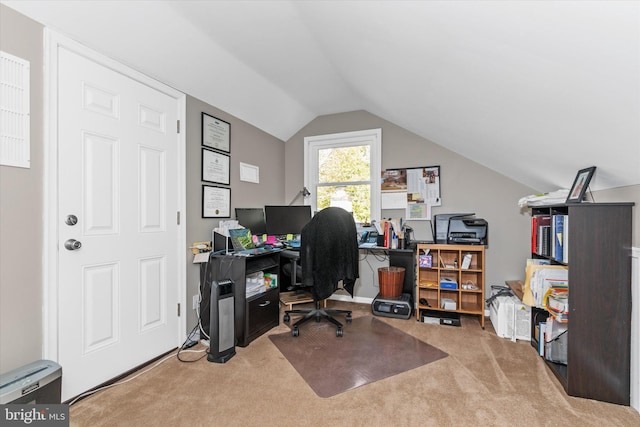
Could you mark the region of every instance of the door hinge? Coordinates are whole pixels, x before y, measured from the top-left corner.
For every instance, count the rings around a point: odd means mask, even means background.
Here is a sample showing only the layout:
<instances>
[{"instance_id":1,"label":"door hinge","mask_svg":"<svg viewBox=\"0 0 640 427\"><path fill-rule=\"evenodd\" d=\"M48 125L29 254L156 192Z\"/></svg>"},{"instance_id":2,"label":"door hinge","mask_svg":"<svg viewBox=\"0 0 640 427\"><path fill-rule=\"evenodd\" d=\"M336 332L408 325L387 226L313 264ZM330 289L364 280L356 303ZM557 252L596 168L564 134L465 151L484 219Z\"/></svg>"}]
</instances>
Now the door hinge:
<instances>
[{"instance_id":1,"label":"door hinge","mask_svg":"<svg viewBox=\"0 0 640 427\"><path fill-rule=\"evenodd\" d=\"M181 306L179 302L177 305L177 316L180 317L181 315Z\"/></svg>"},{"instance_id":2,"label":"door hinge","mask_svg":"<svg viewBox=\"0 0 640 427\"><path fill-rule=\"evenodd\" d=\"M180 131L180 120L177 120L177 132L179 135Z\"/></svg>"},{"instance_id":3,"label":"door hinge","mask_svg":"<svg viewBox=\"0 0 640 427\"><path fill-rule=\"evenodd\" d=\"M180 211L177 212L177 218L176 216L177 221L177 225L180 225Z\"/></svg>"}]
</instances>

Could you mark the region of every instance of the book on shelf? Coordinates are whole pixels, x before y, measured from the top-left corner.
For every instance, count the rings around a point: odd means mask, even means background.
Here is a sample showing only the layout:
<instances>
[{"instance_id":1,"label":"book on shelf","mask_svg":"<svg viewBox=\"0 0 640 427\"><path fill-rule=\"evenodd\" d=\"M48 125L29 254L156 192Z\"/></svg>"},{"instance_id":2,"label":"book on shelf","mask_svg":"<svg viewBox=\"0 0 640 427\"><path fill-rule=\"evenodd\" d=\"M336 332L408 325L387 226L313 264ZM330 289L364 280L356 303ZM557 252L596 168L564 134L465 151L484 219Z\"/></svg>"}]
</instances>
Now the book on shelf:
<instances>
[{"instance_id":1,"label":"book on shelf","mask_svg":"<svg viewBox=\"0 0 640 427\"><path fill-rule=\"evenodd\" d=\"M562 261L565 265L569 263L569 255L568 251L569 245L569 217L568 215L564 215L563 244L563 248Z\"/></svg>"},{"instance_id":2,"label":"book on shelf","mask_svg":"<svg viewBox=\"0 0 640 427\"><path fill-rule=\"evenodd\" d=\"M533 253L537 253L537 223L538 217L534 215L534 216L531 217L531 252Z\"/></svg>"},{"instance_id":3,"label":"book on shelf","mask_svg":"<svg viewBox=\"0 0 640 427\"><path fill-rule=\"evenodd\" d=\"M538 231L539 238L537 254L544 256L550 256L550 243L551 229L550 225L543 225L539 227L539 233Z\"/></svg>"},{"instance_id":4,"label":"book on shelf","mask_svg":"<svg viewBox=\"0 0 640 427\"><path fill-rule=\"evenodd\" d=\"M554 215L553 218L554 229L553 230L553 249L552 258L559 262L563 262L564 256L564 251L565 243L564 245L565 227L565 221L568 216L566 215Z\"/></svg>"},{"instance_id":5,"label":"book on shelf","mask_svg":"<svg viewBox=\"0 0 640 427\"><path fill-rule=\"evenodd\" d=\"M551 215L534 215L532 218L532 252L544 256L549 256L550 252L549 250L550 246L551 224Z\"/></svg>"},{"instance_id":6,"label":"book on shelf","mask_svg":"<svg viewBox=\"0 0 640 427\"><path fill-rule=\"evenodd\" d=\"M538 351L540 356L544 356L545 345L546 339L546 322L540 322L538 325L539 330L538 341Z\"/></svg>"}]
</instances>

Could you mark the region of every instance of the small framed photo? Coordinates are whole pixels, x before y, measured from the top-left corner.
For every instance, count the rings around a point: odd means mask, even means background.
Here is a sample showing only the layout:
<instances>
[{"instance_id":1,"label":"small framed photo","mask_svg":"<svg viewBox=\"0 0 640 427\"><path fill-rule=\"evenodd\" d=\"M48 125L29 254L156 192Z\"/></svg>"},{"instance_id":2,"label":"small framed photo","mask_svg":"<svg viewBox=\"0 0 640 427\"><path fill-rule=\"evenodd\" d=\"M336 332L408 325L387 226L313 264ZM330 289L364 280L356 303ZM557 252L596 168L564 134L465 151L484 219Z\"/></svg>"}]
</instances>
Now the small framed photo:
<instances>
[{"instance_id":1,"label":"small framed photo","mask_svg":"<svg viewBox=\"0 0 640 427\"><path fill-rule=\"evenodd\" d=\"M579 171L578 172L572 186L568 196L565 203L581 203L584 197L586 191L596 169L595 165L592 167L586 168Z\"/></svg>"},{"instance_id":2,"label":"small framed photo","mask_svg":"<svg viewBox=\"0 0 640 427\"><path fill-rule=\"evenodd\" d=\"M204 148L202 148L201 177L202 181L230 185L230 158L228 155Z\"/></svg>"},{"instance_id":3,"label":"small framed photo","mask_svg":"<svg viewBox=\"0 0 640 427\"><path fill-rule=\"evenodd\" d=\"M202 112L202 145L228 153L230 153L230 132L231 128L230 123Z\"/></svg>"},{"instance_id":4,"label":"small framed photo","mask_svg":"<svg viewBox=\"0 0 640 427\"><path fill-rule=\"evenodd\" d=\"M202 218L230 218L231 196L231 189L229 188L205 185L202 185Z\"/></svg>"}]
</instances>

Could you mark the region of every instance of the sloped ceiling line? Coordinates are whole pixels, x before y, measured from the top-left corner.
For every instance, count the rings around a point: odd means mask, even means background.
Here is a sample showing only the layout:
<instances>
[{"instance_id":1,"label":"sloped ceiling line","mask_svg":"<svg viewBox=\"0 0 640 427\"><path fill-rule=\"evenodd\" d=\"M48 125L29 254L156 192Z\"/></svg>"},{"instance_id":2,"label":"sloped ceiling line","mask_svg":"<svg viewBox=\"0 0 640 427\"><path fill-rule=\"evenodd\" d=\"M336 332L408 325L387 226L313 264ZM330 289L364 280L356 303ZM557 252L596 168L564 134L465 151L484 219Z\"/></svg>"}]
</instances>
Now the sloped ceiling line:
<instances>
[{"instance_id":1,"label":"sloped ceiling line","mask_svg":"<svg viewBox=\"0 0 640 427\"><path fill-rule=\"evenodd\" d=\"M167 84L200 99L285 141L317 116L363 109L541 192L570 187L578 170L593 165L598 167L592 186L593 190L640 184L640 1L539 2L523 1L338 1L92 1L0 1L3 4Z\"/></svg>"}]
</instances>

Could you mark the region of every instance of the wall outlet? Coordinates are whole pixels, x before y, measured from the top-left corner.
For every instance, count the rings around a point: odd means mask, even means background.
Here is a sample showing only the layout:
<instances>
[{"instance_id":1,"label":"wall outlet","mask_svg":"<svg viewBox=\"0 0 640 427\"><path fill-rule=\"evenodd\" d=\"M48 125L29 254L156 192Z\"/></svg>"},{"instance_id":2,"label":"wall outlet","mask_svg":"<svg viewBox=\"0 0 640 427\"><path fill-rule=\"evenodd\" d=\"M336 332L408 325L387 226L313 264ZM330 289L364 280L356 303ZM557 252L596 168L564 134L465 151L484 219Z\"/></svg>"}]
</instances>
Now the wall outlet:
<instances>
[{"instance_id":1,"label":"wall outlet","mask_svg":"<svg viewBox=\"0 0 640 427\"><path fill-rule=\"evenodd\" d=\"M193 295L192 300L192 309L194 310L198 310L200 301L199 295Z\"/></svg>"}]
</instances>

